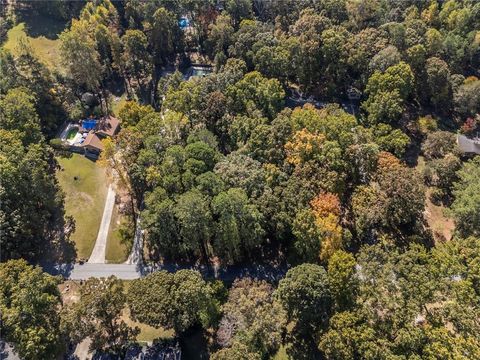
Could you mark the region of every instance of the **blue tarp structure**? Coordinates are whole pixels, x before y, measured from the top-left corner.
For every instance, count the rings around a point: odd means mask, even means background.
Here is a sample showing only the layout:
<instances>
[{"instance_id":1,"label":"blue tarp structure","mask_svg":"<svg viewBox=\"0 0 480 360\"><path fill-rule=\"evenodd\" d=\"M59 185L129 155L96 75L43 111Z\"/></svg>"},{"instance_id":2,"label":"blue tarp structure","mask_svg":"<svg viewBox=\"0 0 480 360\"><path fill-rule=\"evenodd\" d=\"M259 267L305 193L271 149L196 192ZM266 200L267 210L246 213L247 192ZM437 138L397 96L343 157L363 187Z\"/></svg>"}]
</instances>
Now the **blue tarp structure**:
<instances>
[{"instance_id":1,"label":"blue tarp structure","mask_svg":"<svg viewBox=\"0 0 480 360\"><path fill-rule=\"evenodd\" d=\"M87 119L82 121L82 126L85 130L89 130L93 129L96 125L97 124L97 120L93 119Z\"/></svg>"},{"instance_id":2,"label":"blue tarp structure","mask_svg":"<svg viewBox=\"0 0 480 360\"><path fill-rule=\"evenodd\" d=\"M186 17L182 17L181 19L180 17L179 23L178 21L179 25L179 26L182 30L188 28L190 24L189 25L189 21Z\"/></svg>"}]
</instances>

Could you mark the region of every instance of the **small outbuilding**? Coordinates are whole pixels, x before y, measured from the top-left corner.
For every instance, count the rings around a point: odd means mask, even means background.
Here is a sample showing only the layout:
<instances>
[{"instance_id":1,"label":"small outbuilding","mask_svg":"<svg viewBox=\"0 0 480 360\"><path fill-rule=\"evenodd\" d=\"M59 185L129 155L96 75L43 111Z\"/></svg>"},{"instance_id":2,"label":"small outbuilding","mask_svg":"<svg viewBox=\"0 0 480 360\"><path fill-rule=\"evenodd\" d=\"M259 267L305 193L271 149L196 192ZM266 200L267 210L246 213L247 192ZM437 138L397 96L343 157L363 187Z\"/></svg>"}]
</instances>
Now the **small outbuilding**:
<instances>
[{"instance_id":1,"label":"small outbuilding","mask_svg":"<svg viewBox=\"0 0 480 360\"><path fill-rule=\"evenodd\" d=\"M476 137L477 138L469 138L464 135L458 134L457 137L457 142L458 146L461 151L462 152L468 154L480 154L480 138Z\"/></svg>"}]
</instances>

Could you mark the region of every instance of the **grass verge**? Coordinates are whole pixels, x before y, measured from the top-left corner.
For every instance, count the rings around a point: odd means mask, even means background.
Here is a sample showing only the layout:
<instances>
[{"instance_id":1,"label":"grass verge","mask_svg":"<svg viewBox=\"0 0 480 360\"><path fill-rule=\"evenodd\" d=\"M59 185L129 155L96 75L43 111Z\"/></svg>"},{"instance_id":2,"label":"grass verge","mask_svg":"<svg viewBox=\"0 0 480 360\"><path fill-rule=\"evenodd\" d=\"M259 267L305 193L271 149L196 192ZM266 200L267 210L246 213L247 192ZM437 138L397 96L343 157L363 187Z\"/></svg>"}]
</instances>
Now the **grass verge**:
<instances>
[{"instance_id":1,"label":"grass verge","mask_svg":"<svg viewBox=\"0 0 480 360\"><path fill-rule=\"evenodd\" d=\"M77 249L77 258L88 258L90 255L95 243L101 221L107 193L107 178L104 170L94 162L78 154L72 154L72 157L58 157L57 160L61 168L57 173L59 183L65 194L65 206L66 214L71 216L75 219L76 227L72 237Z\"/></svg>"},{"instance_id":2,"label":"grass verge","mask_svg":"<svg viewBox=\"0 0 480 360\"><path fill-rule=\"evenodd\" d=\"M107 263L122 263L126 261L128 257L130 249L128 245L122 242L120 232L120 228L122 224L122 221L125 221L123 216L119 213L117 207L115 206L113 211L112 218L108 234L106 250L106 255L105 255Z\"/></svg>"}]
</instances>

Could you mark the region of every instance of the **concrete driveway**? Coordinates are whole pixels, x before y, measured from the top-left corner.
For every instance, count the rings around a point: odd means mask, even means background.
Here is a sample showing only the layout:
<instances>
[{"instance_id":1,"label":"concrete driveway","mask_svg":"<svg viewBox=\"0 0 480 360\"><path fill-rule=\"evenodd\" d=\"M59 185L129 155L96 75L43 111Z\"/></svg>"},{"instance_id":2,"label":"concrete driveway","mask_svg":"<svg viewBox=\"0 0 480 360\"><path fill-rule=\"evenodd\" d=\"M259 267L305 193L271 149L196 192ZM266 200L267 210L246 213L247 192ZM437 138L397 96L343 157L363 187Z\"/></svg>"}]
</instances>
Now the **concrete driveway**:
<instances>
[{"instance_id":1,"label":"concrete driveway","mask_svg":"<svg viewBox=\"0 0 480 360\"><path fill-rule=\"evenodd\" d=\"M109 185L108 191L104 209L103 213L100 227L94 248L87 263L101 264L105 263L105 254L108 234L112 216L113 210L115 203L115 192L113 189L112 185Z\"/></svg>"}]
</instances>

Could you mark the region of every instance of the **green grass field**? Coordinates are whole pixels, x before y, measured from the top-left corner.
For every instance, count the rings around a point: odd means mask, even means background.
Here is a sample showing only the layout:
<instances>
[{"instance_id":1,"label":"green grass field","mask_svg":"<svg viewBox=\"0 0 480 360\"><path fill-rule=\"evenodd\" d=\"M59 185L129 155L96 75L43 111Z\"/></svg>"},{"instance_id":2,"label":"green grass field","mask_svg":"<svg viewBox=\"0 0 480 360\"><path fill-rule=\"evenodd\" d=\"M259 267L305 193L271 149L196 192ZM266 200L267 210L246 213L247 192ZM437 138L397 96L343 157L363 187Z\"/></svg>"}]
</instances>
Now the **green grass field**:
<instances>
[{"instance_id":1,"label":"green grass field","mask_svg":"<svg viewBox=\"0 0 480 360\"><path fill-rule=\"evenodd\" d=\"M126 261L129 253L129 249L126 244L122 243L119 231L119 229L123 220L121 215L118 212L117 207L114 207L114 209L107 239L106 254L105 256L108 263L122 263Z\"/></svg>"},{"instance_id":2,"label":"green grass field","mask_svg":"<svg viewBox=\"0 0 480 360\"><path fill-rule=\"evenodd\" d=\"M4 47L10 51L14 55L18 54L18 45L22 40L29 43L38 59L52 71L64 72L60 60L60 40L58 39L53 40L43 36L36 37L34 38L27 35L25 27L25 23L20 23L8 31L8 38L4 45Z\"/></svg>"},{"instance_id":3,"label":"green grass field","mask_svg":"<svg viewBox=\"0 0 480 360\"><path fill-rule=\"evenodd\" d=\"M76 224L76 228L72 238L76 245L77 251L77 258L88 258L94 246L103 213L107 191L107 178L104 169L100 167L94 162L78 154L73 154L70 158L60 157L57 158L62 170L57 171L57 177L62 188L65 194L65 206L66 214L74 217Z\"/></svg>"}]
</instances>

